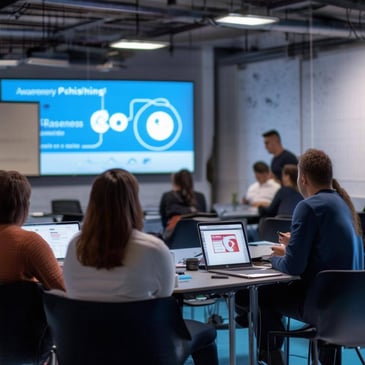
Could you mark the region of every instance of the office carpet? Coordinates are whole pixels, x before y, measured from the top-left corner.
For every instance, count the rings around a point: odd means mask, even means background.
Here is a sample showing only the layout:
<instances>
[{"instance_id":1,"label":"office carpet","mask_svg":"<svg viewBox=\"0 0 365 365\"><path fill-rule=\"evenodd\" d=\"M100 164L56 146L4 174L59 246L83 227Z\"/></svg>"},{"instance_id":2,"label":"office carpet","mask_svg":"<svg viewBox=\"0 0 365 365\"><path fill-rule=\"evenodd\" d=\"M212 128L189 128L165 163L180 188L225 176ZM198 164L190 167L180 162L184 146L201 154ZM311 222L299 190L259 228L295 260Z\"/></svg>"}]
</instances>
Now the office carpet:
<instances>
[{"instance_id":1,"label":"office carpet","mask_svg":"<svg viewBox=\"0 0 365 365\"><path fill-rule=\"evenodd\" d=\"M224 322L222 323L227 323L228 316L226 303L222 299L215 306L208 306L194 307L193 311L190 307L184 307L183 314L185 318L192 318L203 321L207 321L212 314L218 314ZM289 365L307 365L308 345L308 341L303 339L290 339L290 352ZM248 365L248 334L246 328L236 328L236 365ZM217 341L219 360L219 365L229 365L229 344L228 340L229 336L227 329L219 329L217 332ZM352 349L343 349L342 354L343 358L342 365L354 365L361 364L354 350ZM300 327L300 323L292 320L291 324L292 328ZM184 365L194 365L193 361L189 358ZM361 350L364 357L365 355L365 348Z\"/></svg>"}]
</instances>

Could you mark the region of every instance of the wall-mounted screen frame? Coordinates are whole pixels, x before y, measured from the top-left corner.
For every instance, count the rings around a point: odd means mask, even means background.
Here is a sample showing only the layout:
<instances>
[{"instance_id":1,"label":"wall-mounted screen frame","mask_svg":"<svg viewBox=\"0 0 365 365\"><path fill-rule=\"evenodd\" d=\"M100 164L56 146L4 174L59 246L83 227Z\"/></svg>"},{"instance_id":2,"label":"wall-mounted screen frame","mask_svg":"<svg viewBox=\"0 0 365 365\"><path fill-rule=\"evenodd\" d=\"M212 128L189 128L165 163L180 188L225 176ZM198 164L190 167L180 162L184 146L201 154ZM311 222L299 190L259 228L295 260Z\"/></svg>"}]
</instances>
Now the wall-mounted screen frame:
<instances>
[{"instance_id":1,"label":"wall-mounted screen frame","mask_svg":"<svg viewBox=\"0 0 365 365\"><path fill-rule=\"evenodd\" d=\"M129 80L82 80L40 79L0 79L1 101L34 102L39 103L40 149L40 176L63 175L94 175L113 167L121 167L138 174L166 174L185 168L194 171L194 83L190 81L151 81Z\"/></svg>"}]
</instances>

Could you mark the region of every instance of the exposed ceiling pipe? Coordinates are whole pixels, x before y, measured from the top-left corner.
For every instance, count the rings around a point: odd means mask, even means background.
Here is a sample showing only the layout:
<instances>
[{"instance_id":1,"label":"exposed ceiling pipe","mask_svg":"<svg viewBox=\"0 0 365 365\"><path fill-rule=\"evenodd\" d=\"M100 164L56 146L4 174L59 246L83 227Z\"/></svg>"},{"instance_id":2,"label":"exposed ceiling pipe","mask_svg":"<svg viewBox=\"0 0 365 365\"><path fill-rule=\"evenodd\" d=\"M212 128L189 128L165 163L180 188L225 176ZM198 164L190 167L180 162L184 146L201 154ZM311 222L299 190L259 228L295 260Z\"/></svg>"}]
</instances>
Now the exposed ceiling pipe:
<instances>
[{"instance_id":1,"label":"exposed ceiling pipe","mask_svg":"<svg viewBox=\"0 0 365 365\"><path fill-rule=\"evenodd\" d=\"M365 10L365 2L362 0L317 0L315 1L325 5L331 5L341 7L346 9Z\"/></svg>"},{"instance_id":2,"label":"exposed ceiling pipe","mask_svg":"<svg viewBox=\"0 0 365 365\"><path fill-rule=\"evenodd\" d=\"M275 47L265 49L256 51L246 52L242 50L237 50L235 54L222 56L216 61L220 65L243 65L260 61L288 57L294 57L300 55L309 57L309 42L299 43ZM313 46L316 50L323 49L328 49L332 47L338 48L340 46L348 45L348 41L336 38L338 39L326 39L315 41Z\"/></svg>"},{"instance_id":3,"label":"exposed ceiling pipe","mask_svg":"<svg viewBox=\"0 0 365 365\"><path fill-rule=\"evenodd\" d=\"M58 0L45 0L46 3L56 5L82 10L90 10L120 13L122 12L127 13L135 13L149 15L166 15L180 17L187 17L199 19L211 15L216 15L219 13L210 13L204 10L184 9L179 9L171 7L162 7L140 6L137 7L133 4L130 5L126 4L117 4L119 3L108 4L102 1L92 1ZM42 3L43 0L30 0L31 3Z\"/></svg>"},{"instance_id":4,"label":"exposed ceiling pipe","mask_svg":"<svg viewBox=\"0 0 365 365\"><path fill-rule=\"evenodd\" d=\"M334 23L329 22L325 22L314 20L310 27L310 23L306 21L296 20L284 20L271 26L270 30L274 31L292 33L310 34L320 36L356 39L365 38L365 30L353 27L345 23L339 22Z\"/></svg>"}]
</instances>

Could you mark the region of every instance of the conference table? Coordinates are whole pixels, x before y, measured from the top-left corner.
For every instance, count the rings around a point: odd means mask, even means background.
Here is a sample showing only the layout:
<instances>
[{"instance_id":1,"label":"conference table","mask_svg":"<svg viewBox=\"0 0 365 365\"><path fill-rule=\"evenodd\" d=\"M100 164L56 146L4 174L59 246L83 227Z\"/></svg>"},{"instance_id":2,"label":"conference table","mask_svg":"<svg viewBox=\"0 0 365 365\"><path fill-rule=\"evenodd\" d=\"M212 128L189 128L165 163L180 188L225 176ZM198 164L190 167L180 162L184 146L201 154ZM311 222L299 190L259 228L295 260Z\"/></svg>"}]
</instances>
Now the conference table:
<instances>
[{"instance_id":1,"label":"conference table","mask_svg":"<svg viewBox=\"0 0 365 365\"><path fill-rule=\"evenodd\" d=\"M258 223L260 216L258 212L258 208L245 204L235 204L228 203L226 204L218 203L213 204L213 209L221 220L231 220L243 218L246 219L248 224L254 224Z\"/></svg>"},{"instance_id":2,"label":"conference table","mask_svg":"<svg viewBox=\"0 0 365 365\"><path fill-rule=\"evenodd\" d=\"M178 281L178 285L174 290L174 295L178 297L184 297L184 295L199 294L223 294L227 297L228 305L228 320L229 342L229 365L236 365L236 352L235 329L235 294L238 290L245 289L249 289L249 307L248 346L249 365L257 365L258 361L257 357L256 328L258 321L258 287L265 285L270 285L297 280L299 277L283 274L279 276L262 278L248 279L230 276L226 278L212 278L212 273L201 270L196 271L185 271L192 278L188 280Z\"/></svg>"}]
</instances>

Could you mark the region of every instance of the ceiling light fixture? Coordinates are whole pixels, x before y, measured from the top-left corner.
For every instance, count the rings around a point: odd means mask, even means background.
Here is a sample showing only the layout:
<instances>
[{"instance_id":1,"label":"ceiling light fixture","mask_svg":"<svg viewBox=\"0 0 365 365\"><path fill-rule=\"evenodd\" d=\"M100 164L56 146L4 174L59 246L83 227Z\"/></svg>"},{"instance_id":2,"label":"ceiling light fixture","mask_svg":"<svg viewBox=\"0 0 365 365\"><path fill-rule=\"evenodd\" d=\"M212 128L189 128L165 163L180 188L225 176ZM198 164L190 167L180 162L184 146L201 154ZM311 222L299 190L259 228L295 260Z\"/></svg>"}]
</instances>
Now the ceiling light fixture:
<instances>
[{"instance_id":1,"label":"ceiling light fixture","mask_svg":"<svg viewBox=\"0 0 365 365\"><path fill-rule=\"evenodd\" d=\"M215 19L216 23L229 26L249 26L249 27L266 25L274 23L280 20L278 17L266 16L247 14L233 13Z\"/></svg>"},{"instance_id":2,"label":"ceiling light fixture","mask_svg":"<svg viewBox=\"0 0 365 365\"><path fill-rule=\"evenodd\" d=\"M144 50L154 50L166 47L168 46L168 42L156 42L152 41L134 40L119 40L121 41L114 42L109 45L113 48L123 49Z\"/></svg>"},{"instance_id":3,"label":"ceiling light fixture","mask_svg":"<svg viewBox=\"0 0 365 365\"><path fill-rule=\"evenodd\" d=\"M65 59L50 58L44 57L46 58L40 57L28 57L25 61L26 64L33 65L41 66L60 67L68 67L69 65L69 61Z\"/></svg>"},{"instance_id":4,"label":"ceiling light fixture","mask_svg":"<svg viewBox=\"0 0 365 365\"><path fill-rule=\"evenodd\" d=\"M20 60L16 59L0 59L0 67L1 67L18 66L20 62Z\"/></svg>"}]
</instances>

